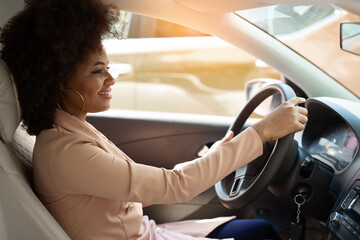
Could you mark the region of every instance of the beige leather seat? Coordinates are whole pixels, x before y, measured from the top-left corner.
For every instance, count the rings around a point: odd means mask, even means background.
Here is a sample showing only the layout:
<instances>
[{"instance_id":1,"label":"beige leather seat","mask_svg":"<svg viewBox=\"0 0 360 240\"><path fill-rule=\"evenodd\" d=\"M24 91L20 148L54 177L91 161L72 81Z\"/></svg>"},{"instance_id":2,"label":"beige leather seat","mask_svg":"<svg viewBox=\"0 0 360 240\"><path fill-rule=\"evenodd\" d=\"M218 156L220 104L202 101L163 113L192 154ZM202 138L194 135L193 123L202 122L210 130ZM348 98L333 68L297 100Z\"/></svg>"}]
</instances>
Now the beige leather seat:
<instances>
[{"instance_id":1,"label":"beige leather seat","mask_svg":"<svg viewBox=\"0 0 360 240\"><path fill-rule=\"evenodd\" d=\"M5 63L0 58L0 160L0 240L20 240L24 239L28 240L57 239L70 239L67 235L38 199L31 188L32 176L32 152L35 140L35 137L29 136L23 128L19 126L20 120L20 108L17 99L16 90L14 87L11 75Z\"/></svg>"}]
</instances>

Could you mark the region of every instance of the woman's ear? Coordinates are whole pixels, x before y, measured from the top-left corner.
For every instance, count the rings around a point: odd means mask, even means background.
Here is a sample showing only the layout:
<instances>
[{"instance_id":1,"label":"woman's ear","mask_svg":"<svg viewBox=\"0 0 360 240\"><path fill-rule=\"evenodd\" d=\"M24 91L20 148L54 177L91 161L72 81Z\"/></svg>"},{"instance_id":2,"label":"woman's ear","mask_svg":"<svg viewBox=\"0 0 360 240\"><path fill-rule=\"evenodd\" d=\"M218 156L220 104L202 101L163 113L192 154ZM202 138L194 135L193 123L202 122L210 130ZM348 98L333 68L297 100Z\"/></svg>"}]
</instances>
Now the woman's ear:
<instances>
[{"instance_id":1,"label":"woman's ear","mask_svg":"<svg viewBox=\"0 0 360 240\"><path fill-rule=\"evenodd\" d=\"M64 91L65 88L64 88L63 84L60 83L59 86L60 91Z\"/></svg>"}]
</instances>

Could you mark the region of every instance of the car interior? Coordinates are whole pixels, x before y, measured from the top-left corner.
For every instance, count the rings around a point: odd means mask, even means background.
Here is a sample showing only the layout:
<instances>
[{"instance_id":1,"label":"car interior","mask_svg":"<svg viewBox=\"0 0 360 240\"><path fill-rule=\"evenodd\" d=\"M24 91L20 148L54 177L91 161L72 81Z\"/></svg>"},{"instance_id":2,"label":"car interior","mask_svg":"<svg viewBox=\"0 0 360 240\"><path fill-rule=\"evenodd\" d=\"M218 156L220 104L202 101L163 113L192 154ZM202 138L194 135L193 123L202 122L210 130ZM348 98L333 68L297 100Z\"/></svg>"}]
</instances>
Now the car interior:
<instances>
[{"instance_id":1,"label":"car interior","mask_svg":"<svg viewBox=\"0 0 360 240\"><path fill-rule=\"evenodd\" d=\"M0 176L0 187L1 191L0 210L0 239L26 239L44 239L70 239L56 221L45 208L32 190L32 153L35 141L35 137L28 135L24 129L20 126L20 108L17 100L16 89L12 80L12 76L4 62L0 60L0 107L1 111L0 130L1 140L0 147L1 151Z\"/></svg>"},{"instance_id":2,"label":"car interior","mask_svg":"<svg viewBox=\"0 0 360 240\"><path fill-rule=\"evenodd\" d=\"M238 218L260 218L270 221L282 238L286 239L300 210L304 220L299 239L329 240L336 239L360 239L360 163L358 155L360 130L359 124L360 108L359 97L312 63L251 24L228 12L233 10L264 6L262 2L254 1L244 4L229 0L223 5L220 0L206 6L198 1L165 1L157 0L144 8L143 1L113 1L127 11L179 23L221 38L269 63L283 74L282 81L258 79L247 85L247 99L257 99L247 103L239 124L233 117L159 112L155 114L143 111L112 110L97 114L89 114L87 120L136 162L171 169L177 164L202 156L213 143L222 138L229 128L235 127L238 133L256 121L251 114L259 103L275 92L263 96L270 89L280 89L282 96L291 87L291 93L308 99L305 105L309 112L309 120L304 131L283 141L267 143L269 148L267 160L274 156L280 160L277 167L262 161L254 164L255 171L265 169L255 173L256 182L261 175L261 183L248 189L246 194L240 193L236 173L231 174L213 188L207 190L188 202L168 205L155 205L144 208L144 213L159 223L234 215ZM17 92L12 76L5 62L0 60L0 239L71 239L41 203L32 189L32 152L36 137L28 135L21 123L21 111L17 98ZM0 27L23 6L21 1L0 0ZM332 1L340 6L350 7L360 14L360 3L355 1ZM272 108L287 99L274 97L269 101ZM345 51L356 52L351 44L342 46ZM262 88L255 88L260 81ZM310 2L298 0L299 4ZM313 79L317 79L317 84L313 84ZM249 94L253 91L258 94Z\"/></svg>"}]
</instances>

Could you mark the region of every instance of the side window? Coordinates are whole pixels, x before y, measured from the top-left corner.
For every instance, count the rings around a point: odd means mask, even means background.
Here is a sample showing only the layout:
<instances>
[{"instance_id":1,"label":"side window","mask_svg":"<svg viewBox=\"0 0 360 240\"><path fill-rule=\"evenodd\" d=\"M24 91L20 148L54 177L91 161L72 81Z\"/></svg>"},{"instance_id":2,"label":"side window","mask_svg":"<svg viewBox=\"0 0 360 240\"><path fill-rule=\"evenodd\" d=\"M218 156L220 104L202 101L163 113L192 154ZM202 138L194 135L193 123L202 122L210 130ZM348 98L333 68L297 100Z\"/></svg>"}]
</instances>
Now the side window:
<instances>
[{"instance_id":1,"label":"side window","mask_svg":"<svg viewBox=\"0 0 360 240\"><path fill-rule=\"evenodd\" d=\"M244 85L247 81L257 78L269 78L280 79L280 74L252 56L218 38L207 35L182 26L160 20L140 16L132 15L129 35L126 40L108 40L104 41L111 65L111 69L119 74L113 87L112 109L183 113L202 114L225 116L236 116L245 103Z\"/></svg>"}]
</instances>

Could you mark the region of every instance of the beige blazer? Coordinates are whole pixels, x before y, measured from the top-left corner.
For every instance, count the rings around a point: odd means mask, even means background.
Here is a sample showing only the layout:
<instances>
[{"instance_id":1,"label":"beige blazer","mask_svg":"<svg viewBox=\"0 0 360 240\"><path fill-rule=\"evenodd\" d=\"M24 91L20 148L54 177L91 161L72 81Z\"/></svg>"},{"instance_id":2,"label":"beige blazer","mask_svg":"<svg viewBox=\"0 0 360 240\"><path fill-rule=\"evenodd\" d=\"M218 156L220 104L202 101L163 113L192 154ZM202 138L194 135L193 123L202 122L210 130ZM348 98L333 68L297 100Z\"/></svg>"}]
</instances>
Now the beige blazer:
<instances>
[{"instance_id":1,"label":"beige blazer","mask_svg":"<svg viewBox=\"0 0 360 240\"><path fill-rule=\"evenodd\" d=\"M262 142L254 129L248 128L229 142L221 145L214 151L201 158L193 160L188 164L178 169L169 170L135 163L91 125L61 110L57 110L55 115L54 128L42 131L37 137L33 156L34 178L35 190L46 207L72 239L179 239L185 239L203 238L215 228L232 218L221 218L210 220L200 220L188 221L157 226L154 221L143 215L142 204L167 204L187 201L210 187L233 171L262 154Z\"/></svg>"}]
</instances>

